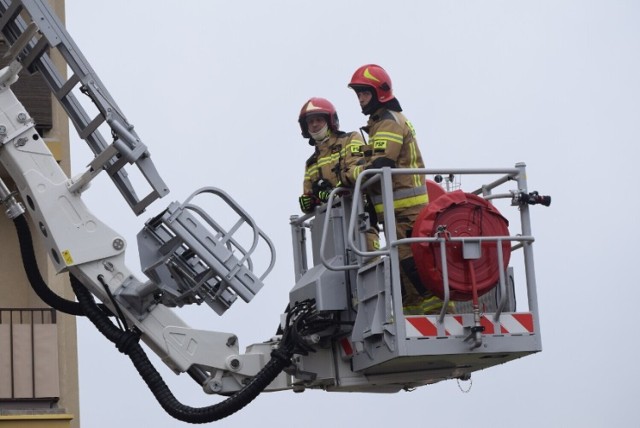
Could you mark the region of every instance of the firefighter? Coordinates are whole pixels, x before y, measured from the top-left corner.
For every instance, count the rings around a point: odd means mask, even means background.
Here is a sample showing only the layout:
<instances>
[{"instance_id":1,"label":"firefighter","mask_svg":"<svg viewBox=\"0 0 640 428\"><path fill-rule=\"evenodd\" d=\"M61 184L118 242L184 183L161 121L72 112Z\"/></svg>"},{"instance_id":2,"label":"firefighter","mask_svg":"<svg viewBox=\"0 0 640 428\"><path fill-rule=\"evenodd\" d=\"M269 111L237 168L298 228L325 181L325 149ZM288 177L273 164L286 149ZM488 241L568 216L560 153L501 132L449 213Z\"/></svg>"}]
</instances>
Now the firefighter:
<instances>
[{"instance_id":1,"label":"firefighter","mask_svg":"<svg viewBox=\"0 0 640 428\"><path fill-rule=\"evenodd\" d=\"M394 168L425 168L416 137L416 133L410 121L404 116L399 102L393 93L391 79L383 68L374 64L368 64L356 69L348 86L355 91L363 114L368 116L368 123L361 129L368 134L369 138L365 169L389 167ZM393 174L392 179L396 233L398 239L410 237L413 225L419 213L428 204L428 195L423 175ZM400 262L404 313L410 315L438 313L442 308L443 302L426 288L421 282L410 245L399 245L398 250ZM379 187L371 189L371 197L379 222L384 224L382 200ZM452 303L447 311L453 311Z\"/></svg>"},{"instance_id":2,"label":"firefighter","mask_svg":"<svg viewBox=\"0 0 640 428\"><path fill-rule=\"evenodd\" d=\"M323 98L314 97L305 102L300 112L298 120L302 132L302 136L308 139L309 144L314 147L314 152L306 162L303 184L303 193L299 198L300 208L305 213L311 212L318 206L327 202L331 191L337 187L352 188L365 162L362 148L364 144L361 135L357 132L340 132L338 116L335 108L331 102ZM367 248L370 252L379 248L379 243L377 230L374 226L366 232Z\"/></svg>"}]
</instances>

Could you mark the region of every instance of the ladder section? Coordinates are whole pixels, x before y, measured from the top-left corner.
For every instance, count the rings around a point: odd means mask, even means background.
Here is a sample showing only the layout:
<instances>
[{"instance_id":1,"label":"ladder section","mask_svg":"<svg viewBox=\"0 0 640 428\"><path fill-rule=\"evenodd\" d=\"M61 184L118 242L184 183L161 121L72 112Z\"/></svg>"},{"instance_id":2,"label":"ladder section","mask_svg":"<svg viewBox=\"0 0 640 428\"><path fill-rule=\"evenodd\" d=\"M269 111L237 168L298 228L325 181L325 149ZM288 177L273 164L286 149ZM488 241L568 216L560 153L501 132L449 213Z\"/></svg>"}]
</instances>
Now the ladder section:
<instances>
[{"instance_id":1,"label":"ladder section","mask_svg":"<svg viewBox=\"0 0 640 428\"><path fill-rule=\"evenodd\" d=\"M106 89L56 15L45 0L0 0L0 30L10 46L5 58L19 62L21 67L31 73L40 72L55 97L66 111L78 134L89 146L95 155L87 170L70 181L69 189L73 192L81 192L96 175L105 170L136 215L141 214L151 203L167 194L169 190L157 171L145 146ZM138 197L125 169L128 164L136 166L149 185L150 191L146 196ZM59 73L48 53L52 47L58 50L72 73L71 77L66 79ZM71 91L76 87L92 101L99 113L91 118ZM110 127L113 140L111 144L107 143L98 128L105 123Z\"/></svg>"}]
</instances>

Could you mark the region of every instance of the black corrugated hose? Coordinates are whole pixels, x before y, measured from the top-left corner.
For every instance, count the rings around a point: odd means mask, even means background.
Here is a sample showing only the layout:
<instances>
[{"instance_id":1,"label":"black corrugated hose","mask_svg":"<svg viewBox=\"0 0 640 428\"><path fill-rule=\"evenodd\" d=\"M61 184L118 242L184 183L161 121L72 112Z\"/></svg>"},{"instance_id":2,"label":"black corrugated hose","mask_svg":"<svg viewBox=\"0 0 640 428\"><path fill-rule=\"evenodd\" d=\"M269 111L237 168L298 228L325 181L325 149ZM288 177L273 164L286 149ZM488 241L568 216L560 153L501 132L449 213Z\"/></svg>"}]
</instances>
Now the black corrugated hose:
<instances>
[{"instance_id":1,"label":"black corrugated hose","mask_svg":"<svg viewBox=\"0 0 640 428\"><path fill-rule=\"evenodd\" d=\"M51 290L44 281L40 273L34 251L30 230L26 219L24 215L20 215L13 219L17 232L23 265L28 279L35 293L47 304L58 311L77 316L83 316L84 314L80 305L76 302L62 298Z\"/></svg>"},{"instance_id":2,"label":"black corrugated hose","mask_svg":"<svg viewBox=\"0 0 640 428\"><path fill-rule=\"evenodd\" d=\"M225 400L214 405L200 408L194 408L181 404L174 396L148 358L138 341L139 335L131 331L124 331L115 326L102 311L98 309L91 294L76 278L71 276L71 284L81 305L87 316L104 335L115 344L119 351L129 356L137 370L159 403L168 414L181 421L192 423L207 423L222 419L232 414L246 406L269 385L283 369L289 365L293 350L287 351L276 349L271 354L271 359L259 373L253 378L249 384Z\"/></svg>"},{"instance_id":3,"label":"black corrugated hose","mask_svg":"<svg viewBox=\"0 0 640 428\"><path fill-rule=\"evenodd\" d=\"M75 276L70 276L72 287L78 299L78 302L65 299L53 292L44 281L38 268L29 227L26 218L22 215L13 219L18 235L21 254L25 271L29 281L36 294L47 304L58 311L77 316L87 316L103 335L115 344L119 351L129 356L137 370L164 410L175 419L190 423L207 423L222 419L236 412L246 406L262 392L291 362L291 358L296 351L301 352L296 343L297 334L290 333L286 328L279 348L272 351L270 360L260 372L243 388L225 400L214 405L200 408L195 408L184 405L177 400L150 361L139 343L139 333L120 329L109 320L110 311L102 304L97 304L91 294Z\"/></svg>"}]
</instances>

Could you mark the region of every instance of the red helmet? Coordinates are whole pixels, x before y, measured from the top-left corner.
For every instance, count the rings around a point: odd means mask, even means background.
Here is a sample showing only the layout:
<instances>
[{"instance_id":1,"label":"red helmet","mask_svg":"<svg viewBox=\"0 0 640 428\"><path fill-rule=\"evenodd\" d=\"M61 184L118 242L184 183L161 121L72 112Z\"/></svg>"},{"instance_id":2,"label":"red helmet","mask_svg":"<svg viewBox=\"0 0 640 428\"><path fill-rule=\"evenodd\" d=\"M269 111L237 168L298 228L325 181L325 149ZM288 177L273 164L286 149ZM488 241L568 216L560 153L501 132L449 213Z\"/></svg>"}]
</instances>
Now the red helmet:
<instances>
[{"instance_id":1,"label":"red helmet","mask_svg":"<svg viewBox=\"0 0 640 428\"><path fill-rule=\"evenodd\" d=\"M331 131L336 132L339 130L339 122L336 110L333 104L325 98L314 97L305 102L299 114L299 122L303 137L307 138L311 138L308 129L306 118L309 115L324 115L327 121L328 127Z\"/></svg>"},{"instance_id":2,"label":"red helmet","mask_svg":"<svg viewBox=\"0 0 640 428\"><path fill-rule=\"evenodd\" d=\"M374 89L379 102L383 103L393 99L394 97L392 90L392 83L390 78L386 71L380 66L373 64L368 64L362 66L355 71L348 86L355 90L359 86L366 86Z\"/></svg>"}]
</instances>

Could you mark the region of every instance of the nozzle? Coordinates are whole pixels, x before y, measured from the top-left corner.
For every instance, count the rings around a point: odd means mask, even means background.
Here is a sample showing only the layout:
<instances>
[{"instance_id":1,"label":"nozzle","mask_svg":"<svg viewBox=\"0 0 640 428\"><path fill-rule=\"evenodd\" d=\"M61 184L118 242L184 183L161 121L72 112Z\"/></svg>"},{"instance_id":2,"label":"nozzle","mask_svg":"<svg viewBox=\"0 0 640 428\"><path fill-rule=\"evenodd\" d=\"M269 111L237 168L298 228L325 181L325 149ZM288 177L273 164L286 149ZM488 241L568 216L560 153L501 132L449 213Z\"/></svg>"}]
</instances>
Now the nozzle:
<instances>
[{"instance_id":1,"label":"nozzle","mask_svg":"<svg viewBox=\"0 0 640 428\"><path fill-rule=\"evenodd\" d=\"M551 203L551 196L545 195L541 195L536 191L527 194L523 192L519 194L519 197L521 204L528 203L526 204L534 205L538 204L549 207Z\"/></svg>"}]
</instances>

